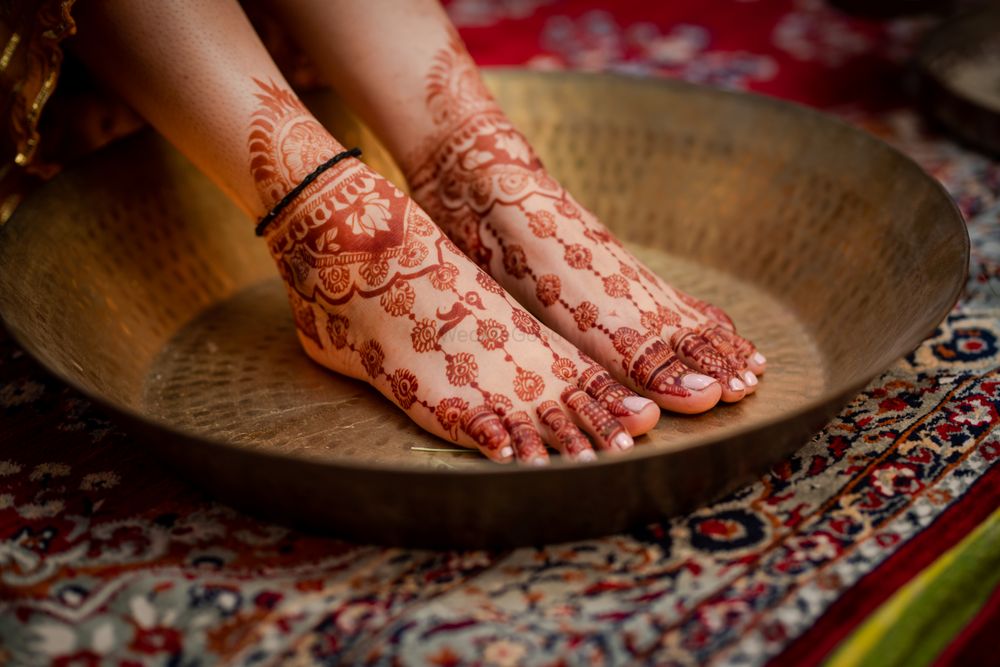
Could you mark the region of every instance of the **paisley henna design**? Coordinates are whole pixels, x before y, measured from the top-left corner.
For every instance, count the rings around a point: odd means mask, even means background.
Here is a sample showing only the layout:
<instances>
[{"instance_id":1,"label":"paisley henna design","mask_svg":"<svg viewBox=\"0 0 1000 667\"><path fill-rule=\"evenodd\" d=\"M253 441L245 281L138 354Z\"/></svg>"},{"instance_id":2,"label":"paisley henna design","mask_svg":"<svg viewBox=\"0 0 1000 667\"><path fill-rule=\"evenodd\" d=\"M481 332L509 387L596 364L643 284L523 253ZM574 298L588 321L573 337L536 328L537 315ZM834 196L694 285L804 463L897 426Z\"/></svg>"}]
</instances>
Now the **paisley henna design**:
<instances>
[{"instance_id":1,"label":"paisley henna design","mask_svg":"<svg viewBox=\"0 0 1000 667\"><path fill-rule=\"evenodd\" d=\"M539 336L541 331L538 321L527 312L518 308L514 308L513 322L514 326L520 331L531 336Z\"/></svg>"},{"instance_id":2,"label":"paisley henna design","mask_svg":"<svg viewBox=\"0 0 1000 667\"><path fill-rule=\"evenodd\" d=\"M536 294L540 302L545 306L550 306L554 304L559 300L561 288L561 282L558 276L551 274L547 274L539 277L536 286Z\"/></svg>"},{"instance_id":3,"label":"paisley henna design","mask_svg":"<svg viewBox=\"0 0 1000 667\"><path fill-rule=\"evenodd\" d=\"M597 306L588 301L583 301L573 310L573 316L577 326L580 331L587 331L595 325L599 312Z\"/></svg>"},{"instance_id":4,"label":"paisley henna design","mask_svg":"<svg viewBox=\"0 0 1000 667\"><path fill-rule=\"evenodd\" d=\"M507 328L495 319L486 319L479 322L477 326L477 338L482 346L488 350L494 350L503 347L509 338L509 334Z\"/></svg>"},{"instance_id":5,"label":"paisley henna design","mask_svg":"<svg viewBox=\"0 0 1000 667\"><path fill-rule=\"evenodd\" d=\"M363 343L359 351L361 358L361 363L369 377L376 377L382 373L382 363L384 359L384 353L380 344L377 341L369 340Z\"/></svg>"},{"instance_id":6,"label":"paisley henna design","mask_svg":"<svg viewBox=\"0 0 1000 667\"><path fill-rule=\"evenodd\" d=\"M725 382L723 400L738 400L744 394L731 381L734 372L748 373L748 364L762 370L763 360L750 343L735 334L728 317L719 309L672 289L635 259L591 213L580 206L547 172L523 136L514 128L481 83L475 66L454 34L436 57L426 80L426 99L434 124L419 147L401 158L413 195L463 251L557 331L598 357L616 378L672 409L698 411L709 408L719 396L712 377ZM675 335L682 328L700 332L709 349L696 348L686 341L684 354L674 345ZM622 323L645 345L642 353L622 349ZM485 290L490 283L476 278Z\"/></svg>"},{"instance_id":7,"label":"paisley henna design","mask_svg":"<svg viewBox=\"0 0 1000 667\"><path fill-rule=\"evenodd\" d=\"M438 348L437 337L437 325L435 321L428 318L424 318L417 321L414 325L411 334L411 339L413 350L417 352L427 352Z\"/></svg>"},{"instance_id":8,"label":"paisley henna design","mask_svg":"<svg viewBox=\"0 0 1000 667\"><path fill-rule=\"evenodd\" d=\"M424 428L465 446L477 446L489 459L546 463L548 456L534 417L539 404L558 402L560 388L578 376L571 344L545 336L536 318L514 304L494 279L469 262L413 201L361 163L337 164L311 182L265 231L265 238L289 293L295 325L308 355L331 369L367 380ZM326 157L342 149L306 112L294 94L272 83L256 82L260 107L250 123L248 145L251 171L265 205L282 196ZM561 428L547 435L554 445L576 454L590 447L560 422ZM588 408L588 418L609 433L625 429L607 410ZM508 248L511 267L526 266L523 249ZM501 187L517 192L526 186L517 178L506 178ZM551 284L558 296L558 277Z\"/></svg>"},{"instance_id":9,"label":"paisley henna design","mask_svg":"<svg viewBox=\"0 0 1000 667\"><path fill-rule=\"evenodd\" d=\"M525 253L522 247L517 245L512 245L504 248L503 258L503 262L506 272L515 278L522 278L527 274L528 270Z\"/></svg>"},{"instance_id":10,"label":"paisley henna design","mask_svg":"<svg viewBox=\"0 0 1000 667\"><path fill-rule=\"evenodd\" d=\"M405 410L409 409L416 399L415 394L419 385L417 378L412 372L406 369L397 369L392 375L390 379L393 394L400 406Z\"/></svg>"},{"instance_id":11,"label":"paisley henna design","mask_svg":"<svg viewBox=\"0 0 1000 667\"><path fill-rule=\"evenodd\" d=\"M544 381L540 375L532 371L521 368L517 368L514 386L515 392L519 398L525 401L531 401L539 397L544 390L545 386Z\"/></svg>"},{"instance_id":12,"label":"paisley henna design","mask_svg":"<svg viewBox=\"0 0 1000 667\"><path fill-rule=\"evenodd\" d=\"M472 354L463 352L455 355L448 355L447 362L446 372L448 380L453 386L465 386L475 381L478 376L479 368L477 363Z\"/></svg>"},{"instance_id":13,"label":"paisley henna design","mask_svg":"<svg viewBox=\"0 0 1000 667\"><path fill-rule=\"evenodd\" d=\"M453 263L445 262L438 266L434 272L430 274L430 282L435 289L444 291L451 289L458 274L458 269Z\"/></svg>"},{"instance_id":14,"label":"paisley henna design","mask_svg":"<svg viewBox=\"0 0 1000 667\"><path fill-rule=\"evenodd\" d=\"M611 297L629 297L630 293L628 281L625 277L619 274L613 274L602 278L605 293Z\"/></svg>"},{"instance_id":15,"label":"paisley henna design","mask_svg":"<svg viewBox=\"0 0 1000 667\"><path fill-rule=\"evenodd\" d=\"M559 357L552 363L551 370L554 375L568 382L572 381L577 377L579 372L575 364L570 359Z\"/></svg>"},{"instance_id":16,"label":"paisley henna design","mask_svg":"<svg viewBox=\"0 0 1000 667\"><path fill-rule=\"evenodd\" d=\"M506 293L501 286L488 274L481 270L479 270L476 275L477 283L488 292L491 292L498 295L502 295Z\"/></svg>"}]
</instances>

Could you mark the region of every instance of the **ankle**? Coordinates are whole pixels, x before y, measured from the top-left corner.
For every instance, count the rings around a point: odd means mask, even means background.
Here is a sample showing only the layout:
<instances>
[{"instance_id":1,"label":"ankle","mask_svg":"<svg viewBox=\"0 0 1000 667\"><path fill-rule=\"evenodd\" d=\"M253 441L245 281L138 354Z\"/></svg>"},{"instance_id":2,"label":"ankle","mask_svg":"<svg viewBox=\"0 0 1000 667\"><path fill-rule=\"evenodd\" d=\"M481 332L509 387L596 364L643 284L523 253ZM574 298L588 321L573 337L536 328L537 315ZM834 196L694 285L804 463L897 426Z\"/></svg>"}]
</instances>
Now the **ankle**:
<instances>
[{"instance_id":1,"label":"ankle","mask_svg":"<svg viewBox=\"0 0 1000 667\"><path fill-rule=\"evenodd\" d=\"M475 207L485 206L487 201L519 187L526 179L537 180L545 175L544 167L526 139L511 123L497 106L490 110L468 117L428 144L429 148L409 156L404 164L406 177L415 198L423 204L425 198L440 199L464 198Z\"/></svg>"},{"instance_id":2,"label":"ankle","mask_svg":"<svg viewBox=\"0 0 1000 667\"><path fill-rule=\"evenodd\" d=\"M254 80L260 91L256 94L261 106L252 115L248 131L247 145L249 156L249 166L263 210L268 211L282 198L298 185L318 166L344 150L343 146L333 138L309 112L294 93L275 84Z\"/></svg>"},{"instance_id":3,"label":"ankle","mask_svg":"<svg viewBox=\"0 0 1000 667\"><path fill-rule=\"evenodd\" d=\"M298 241L305 241L309 230L334 228L348 215L344 201L348 195L344 191L350 183L364 177L375 178L374 174L360 161L347 157L328 168L318 172L313 168L300 183L305 187L297 185L287 190L279 200L272 204L258 224L263 224L261 234L271 243L278 239L293 238ZM264 201L271 199L271 191L261 190L261 196ZM335 251L338 246L331 246L328 250ZM273 214L273 218L265 221Z\"/></svg>"},{"instance_id":4,"label":"ankle","mask_svg":"<svg viewBox=\"0 0 1000 667\"><path fill-rule=\"evenodd\" d=\"M285 281L304 298L311 301L321 294L330 303L344 302L358 285L365 288L378 288L395 272L408 274L419 270L429 251L427 237L433 235L433 226L408 198L393 185L360 162L352 159L331 169L307 187L265 233L270 251Z\"/></svg>"}]
</instances>

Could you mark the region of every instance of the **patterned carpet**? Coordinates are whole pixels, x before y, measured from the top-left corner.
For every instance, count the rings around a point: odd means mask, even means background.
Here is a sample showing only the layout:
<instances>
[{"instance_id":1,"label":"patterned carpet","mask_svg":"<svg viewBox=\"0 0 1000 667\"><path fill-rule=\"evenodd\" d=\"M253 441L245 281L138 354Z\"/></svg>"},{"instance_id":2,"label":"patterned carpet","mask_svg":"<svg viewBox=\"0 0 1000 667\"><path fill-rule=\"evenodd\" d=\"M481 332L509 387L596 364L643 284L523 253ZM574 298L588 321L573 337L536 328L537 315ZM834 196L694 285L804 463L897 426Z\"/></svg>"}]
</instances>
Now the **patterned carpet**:
<instances>
[{"instance_id":1,"label":"patterned carpet","mask_svg":"<svg viewBox=\"0 0 1000 667\"><path fill-rule=\"evenodd\" d=\"M890 83L927 19L878 24L847 18L815 0L651 3L623 2L606 11L589 2L557 3L523 0L487 3L458 0L449 7L480 63L640 71L779 95L832 110L898 145L947 186L968 220L974 255L966 294L951 315L921 347L869 386L821 434L754 484L708 507L628 535L510 552L426 552L352 545L267 525L219 504L164 471L139 440L119 430L80 396L50 378L12 342L0 337L0 664L119 665L295 664L484 665L628 664L849 665L997 664L993 632L1000 623L1000 431L1000 165L928 132L914 112L899 104Z\"/></svg>"}]
</instances>

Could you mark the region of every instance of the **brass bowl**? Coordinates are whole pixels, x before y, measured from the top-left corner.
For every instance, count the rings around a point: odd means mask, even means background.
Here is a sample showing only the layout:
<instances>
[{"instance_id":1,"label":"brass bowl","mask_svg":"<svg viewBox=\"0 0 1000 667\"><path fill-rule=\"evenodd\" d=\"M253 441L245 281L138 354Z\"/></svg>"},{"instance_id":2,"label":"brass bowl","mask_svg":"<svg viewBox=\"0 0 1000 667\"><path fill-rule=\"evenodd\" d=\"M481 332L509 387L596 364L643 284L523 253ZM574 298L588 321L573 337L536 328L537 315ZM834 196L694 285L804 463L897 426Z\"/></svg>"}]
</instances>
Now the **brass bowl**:
<instances>
[{"instance_id":1,"label":"brass bowl","mask_svg":"<svg viewBox=\"0 0 1000 667\"><path fill-rule=\"evenodd\" d=\"M968 239L963 221L943 188L908 159L878 140L818 113L774 100L668 82L607 76L496 71L487 77L502 104L536 146L550 169L649 264L667 279L724 307L770 360L756 396L698 417L666 416L633 452L584 465L560 462L543 469L495 465L424 434L393 406L361 383L336 376L312 364L299 349L277 272L250 222L184 158L151 132L113 146L50 182L23 204L4 230L0 253L0 309L13 336L51 371L124 419L180 471L231 503L269 517L354 539L408 545L479 547L559 541L613 532L691 508L745 483L800 446L874 376L917 346L947 313L961 291L968 263ZM312 100L315 111L347 145L360 144L376 168L399 179L384 150L327 94Z\"/></svg>"}]
</instances>

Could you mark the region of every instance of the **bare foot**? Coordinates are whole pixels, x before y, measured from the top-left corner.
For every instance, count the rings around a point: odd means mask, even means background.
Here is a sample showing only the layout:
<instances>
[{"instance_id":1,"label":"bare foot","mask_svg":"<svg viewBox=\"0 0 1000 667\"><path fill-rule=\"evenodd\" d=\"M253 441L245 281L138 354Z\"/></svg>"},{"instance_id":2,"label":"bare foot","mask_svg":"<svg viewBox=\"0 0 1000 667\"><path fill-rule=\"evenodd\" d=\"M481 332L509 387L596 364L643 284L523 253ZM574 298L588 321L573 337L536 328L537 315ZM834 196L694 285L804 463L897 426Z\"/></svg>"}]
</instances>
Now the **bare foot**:
<instances>
[{"instance_id":1,"label":"bare foot","mask_svg":"<svg viewBox=\"0 0 1000 667\"><path fill-rule=\"evenodd\" d=\"M335 371L366 381L401 408L423 429L463 446L476 447L494 461L547 462L546 444L577 461L594 459L593 445L603 450L624 450L633 447L632 435L650 430L660 415L655 405L615 381L606 371L515 304L495 280L471 263L412 200L357 160L349 159L322 173L266 231L268 246L286 283L299 337L310 358ZM250 126L249 139L253 176L266 201L275 202L319 164L342 150L287 90L259 82L261 105Z\"/></svg>"},{"instance_id":2,"label":"bare foot","mask_svg":"<svg viewBox=\"0 0 1000 667\"><path fill-rule=\"evenodd\" d=\"M688 414L706 411L720 400L734 402L753 392L767 363L751 343L738 335L726 313L676 290L642 265L594 216L583 208L547 173L527 142L513 127L481 83L475 67L455 37L450 47L439 52L427 79L427 102L438 129L414 154L403 160L414 197L464 252L497 279L506 290L551 327L610 370L617 379L667 409Z\"/></svg>"}]
</instances>

